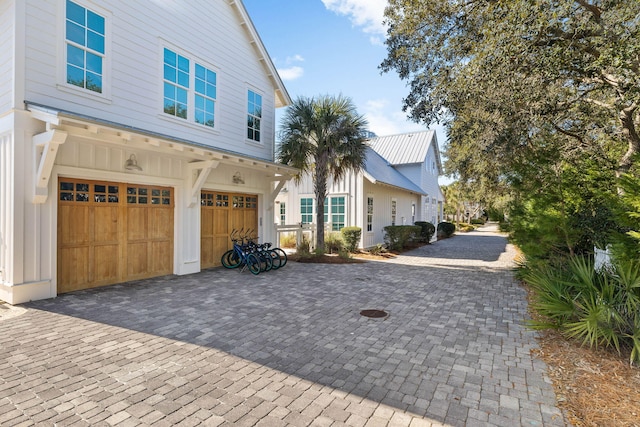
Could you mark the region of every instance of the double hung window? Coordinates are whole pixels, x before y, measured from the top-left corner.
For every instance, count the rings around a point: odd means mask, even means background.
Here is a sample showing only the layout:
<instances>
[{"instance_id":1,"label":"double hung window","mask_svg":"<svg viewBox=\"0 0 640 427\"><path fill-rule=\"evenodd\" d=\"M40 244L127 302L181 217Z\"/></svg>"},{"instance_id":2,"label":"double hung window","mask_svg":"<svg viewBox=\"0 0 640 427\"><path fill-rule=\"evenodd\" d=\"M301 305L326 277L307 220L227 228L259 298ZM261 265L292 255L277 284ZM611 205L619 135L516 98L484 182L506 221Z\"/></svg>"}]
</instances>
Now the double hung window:
<instances>
[{"instance_id":1,"label":"double hung window","mask_svg":"<svg viewBox=\"0 0 640 427\"><path fill-rule=\"evenodd\" d=\"M217 76L216 72L168 48L164 48L163 55L163 109L164 113L175 117L213 128L215 128L215 111L217 91Z\"/></svg>"},{"instance_id":2,"label":"double hung window","mask_svg":"<svg viewBox=\"0 0 640 427\"><path fill-rule=\"evenodd\" d=\"M248 97L247 128L247 138L252 141L259 142L261 141L261 130L262 108L262 96L252 90L248 90Z\"/></svg>"},{"instance_id":3,"label":"double hung window","mask_svg":"<svg viewBox=\"0 0 640 427\"><path fill-rule=\"evenodd\" d=\"M65 36L66 62L66 83L97 93L103 93L103 84L105 53L105 44L106 34L104 17L74 2L67 0L66 5Z\"/></svg>"}]
</instances>

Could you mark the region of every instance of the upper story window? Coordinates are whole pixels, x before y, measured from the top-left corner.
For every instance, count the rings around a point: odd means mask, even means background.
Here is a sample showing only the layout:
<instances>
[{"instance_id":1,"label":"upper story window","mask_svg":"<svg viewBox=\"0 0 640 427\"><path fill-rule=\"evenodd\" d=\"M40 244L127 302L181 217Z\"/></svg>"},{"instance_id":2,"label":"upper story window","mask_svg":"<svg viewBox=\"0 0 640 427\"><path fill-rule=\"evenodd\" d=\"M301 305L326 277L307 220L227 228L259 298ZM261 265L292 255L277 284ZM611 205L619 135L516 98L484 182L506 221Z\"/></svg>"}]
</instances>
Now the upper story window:
<instances>
[{"instance_id":1,"label":"upper story window","mask_svg":"<svg viewBox=\"0 0 640 427\"><path fill-rule=\"evenodd\" d=\"M248 96L247 133L247 138L252 141L261 142L260 136L262 112L262 96L254 91L248 90Z\"/></svg>"},{"instance_id":2,"label":"upper story window","mask_svg":"<svg viewBox=\"0 0 640 427\"><path fill-rule=\"evenodd\" d=\"M195 119L196 123L202 124L210 127L214 127L214 120L216 93L216 73L199 64L195 64Z\"/></svg>"},{"instance_id":3,"label":"upper story window","mask_svg":"<svg viewBox=\"0 0 640 427\"><path fill-rule=\"evenodd\" d=\"M190 60L166 48L164 50L164 112L179 118L187 119L188 105L188 95L190 75Z\"/></svg>"},{"instance_id":4,"label":"upper story window","mask_svg":"<svg viewBox=\"0 0 640 427\"><path fill-rule=\"evenodd\" d=\"M71 1L67 0L66 5L65 37L66 43L66 82L73 85L98 93L103 93L103 66L105 59L105 18L94 12Z\"/></svg>"},{"instance_id":5,"label":"upper story window","mask_svg":"<svg viewBox=\"0 0 640 427\"><path fill-rule=\"evenodd\" d=\"M168 48L164 48L163 59L163 109L164 113L210 127L215 128L215 107L217 91L217 77L216 72L179 54ZM193 107L189 99L193 99Z\"/></svg>"}]
</instances>

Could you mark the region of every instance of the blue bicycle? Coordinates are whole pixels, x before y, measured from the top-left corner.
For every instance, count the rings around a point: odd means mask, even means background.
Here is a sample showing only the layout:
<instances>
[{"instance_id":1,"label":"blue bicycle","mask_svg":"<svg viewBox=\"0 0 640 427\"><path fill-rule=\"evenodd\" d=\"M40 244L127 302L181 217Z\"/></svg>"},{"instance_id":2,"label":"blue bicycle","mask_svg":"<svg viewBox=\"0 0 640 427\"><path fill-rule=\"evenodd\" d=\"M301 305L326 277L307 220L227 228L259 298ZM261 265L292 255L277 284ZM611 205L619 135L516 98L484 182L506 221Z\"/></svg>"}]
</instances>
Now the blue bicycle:
<instances>
[{"instance_id":1,"label":"blue bicycle","mask_svg":"<svg viewBox=\"0 0 640 427\"><path fill-rule=\"evenodd\" d=\"M247 251L242 243L245 238L239 239L237 230L234 230L231 235L231 239L233 243L233 248L222 255L221 260L222 265L226 268L236 268L241 267L243 272L245 267L248 268L251 273L255 275L259 274L263 269L263 261L259 258L257 254Z\"/></svg>"}]
</instances>

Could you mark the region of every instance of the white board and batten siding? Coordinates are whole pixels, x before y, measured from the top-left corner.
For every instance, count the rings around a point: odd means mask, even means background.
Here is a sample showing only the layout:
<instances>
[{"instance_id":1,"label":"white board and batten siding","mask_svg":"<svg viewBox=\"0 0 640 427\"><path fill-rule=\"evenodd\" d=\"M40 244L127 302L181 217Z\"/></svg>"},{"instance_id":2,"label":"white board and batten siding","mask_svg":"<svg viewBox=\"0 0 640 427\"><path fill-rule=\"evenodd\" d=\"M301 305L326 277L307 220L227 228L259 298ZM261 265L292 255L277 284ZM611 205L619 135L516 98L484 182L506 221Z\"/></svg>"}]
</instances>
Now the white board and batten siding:
<instances>
[{"instance_id":1,"label":"white board and batten siding","mask_svg":"<svg viewBox=\"0 0 640 427\"><path fill-rule=\"evenodd\" d=\"M363 248L368 248L384 242L384 227L392 225L392 210L391 212L392 201L396 201L396 212L395 225L412 225L412 205L416 205L416 216L420 201L420 196L410 192L403 191L397 188L372 183L365 179L363 192L364 194L364 215L362 229ZM373 212L372 231L367 231L366 205L368 196L373 198ZM418 221L417 216L414 220Z\"/></svg>"}]
</instances>

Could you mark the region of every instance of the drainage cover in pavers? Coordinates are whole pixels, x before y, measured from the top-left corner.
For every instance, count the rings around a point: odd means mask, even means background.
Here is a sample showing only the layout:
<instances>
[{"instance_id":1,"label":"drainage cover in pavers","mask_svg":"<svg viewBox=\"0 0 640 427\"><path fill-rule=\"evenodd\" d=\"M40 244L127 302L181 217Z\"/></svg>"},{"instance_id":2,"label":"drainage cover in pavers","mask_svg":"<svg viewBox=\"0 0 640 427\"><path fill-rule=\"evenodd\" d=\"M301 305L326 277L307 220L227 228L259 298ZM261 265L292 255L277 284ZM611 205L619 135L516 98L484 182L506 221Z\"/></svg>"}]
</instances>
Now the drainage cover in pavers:
<instances>
[{"instance_id":1,"label":"drainage cover in pavers","mask_svg":"<svg viewBox=\"0 0 640 427\"><path fill-rule=\"evenodd\" d=\"M371 318L383 318L388 316L389 315L386 311L374 309L368 309L360 311L360 315Z\"/></svg>"}]
</instances>

